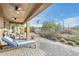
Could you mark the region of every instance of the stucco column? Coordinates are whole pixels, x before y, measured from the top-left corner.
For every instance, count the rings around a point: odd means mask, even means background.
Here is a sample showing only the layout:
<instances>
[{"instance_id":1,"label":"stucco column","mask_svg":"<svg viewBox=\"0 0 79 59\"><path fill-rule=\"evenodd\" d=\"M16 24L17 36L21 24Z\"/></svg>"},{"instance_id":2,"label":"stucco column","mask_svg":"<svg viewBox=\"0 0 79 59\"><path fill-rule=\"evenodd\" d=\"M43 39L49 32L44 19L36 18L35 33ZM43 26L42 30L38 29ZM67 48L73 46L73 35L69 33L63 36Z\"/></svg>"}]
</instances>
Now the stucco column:
<instances>
[{"instance_id":1,"label":"stucco column","mask_svg":"<svg viewBox=\"0 0 79 59\"><path fill-rule=\"evenodd\" d=\"M29 27L30 23L31 22L26 22L26 36L27 40L30 39L31 35L30 34L30 25Z\"/></svg>"}]
</instances>

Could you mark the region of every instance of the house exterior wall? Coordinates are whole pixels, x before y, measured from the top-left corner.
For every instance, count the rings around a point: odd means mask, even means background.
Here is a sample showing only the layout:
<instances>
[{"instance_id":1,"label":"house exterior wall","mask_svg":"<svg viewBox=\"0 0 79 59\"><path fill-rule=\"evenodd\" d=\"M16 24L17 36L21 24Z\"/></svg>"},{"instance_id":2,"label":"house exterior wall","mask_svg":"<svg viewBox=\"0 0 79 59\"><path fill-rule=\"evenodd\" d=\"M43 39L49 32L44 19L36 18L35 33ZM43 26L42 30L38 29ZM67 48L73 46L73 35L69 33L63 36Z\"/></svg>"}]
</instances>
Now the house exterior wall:
<instances>
[{"instance_id":1,"label":"house exterior wall","mask_svg":"<svg viewBox=\"0 0 79 59\"><path fill-rule=\"evenodd\" d=\"M0 38L3 37L4 30L7 29L7 30L11 29L11 25L13 24L10 24L8 20L1 17L0 18ZM26 37L30 37L31 36L30 33L29 23L30 22L26 23L26 33L25 31L25 27L23 27L23 31L26 36ZM17 28L16 24L15 25ZM4 23L5 23L5 24L4 25Z\"/></svg>"},{"instance_id":2,"label":"house exterior wall","mask_svg":"<svg viewBox=\"0 0 79 59\"><path fill-rule=\"evenodd\" d=\"M9 30L10 27L9 22L6 18L5 20L5 28Z\"/></svg>"},{"instance_id":3,"label":"house exterior wall","mask_svg":"<svg viewBox=\"0 0 79 59\"><path fill-rule=\"evenodd\" d=\"M3 35L3 30L4 26L3 23L3 19L4 18L0 17L0 39Z\"/></svg>"},{"instance_id":4,"label":"house exterior wall","mask_svg":"<svg viewBox=\"0 0 79 59\"><path fill-rule=\"evenodd\" d=\"M9 21L8 20L5 20L5 22L4 22L4 18L0 17L0 38L3 37L4 30L6 28L6 29L9 29ZM5 28L4 28L4 25L5 25ZM5 23L5 24L4 24Z\"/></svg>"}]
</instances>

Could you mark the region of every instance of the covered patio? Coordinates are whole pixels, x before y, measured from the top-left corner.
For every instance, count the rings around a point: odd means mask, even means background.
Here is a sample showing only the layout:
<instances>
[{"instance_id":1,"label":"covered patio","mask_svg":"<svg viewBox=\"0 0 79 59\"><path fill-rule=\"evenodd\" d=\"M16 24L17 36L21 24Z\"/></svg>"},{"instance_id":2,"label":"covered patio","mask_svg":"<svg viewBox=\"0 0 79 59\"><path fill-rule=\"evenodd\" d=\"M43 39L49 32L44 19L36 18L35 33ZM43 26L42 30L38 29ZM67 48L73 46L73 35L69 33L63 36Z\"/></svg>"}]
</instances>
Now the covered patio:
<instances>
[{"instance_id":1,"label":"covered patio","mask_svg":"<svg viewBox=\"0 0 79 59\"><path fill-rule=\"evenodd\" d=\"M44 10L50 5L52 4L46 3L19 3L21 4L17 3L5 3L7 4L2 3L1 5L0 3L0 34L1 32L0 37L1 39L4 35L8 35L15 34L16 37L16 34L20 34L24 37L28 39L31 37L30 28L29 29L30 20L32 20L32 18L33 18ZM1 43L1 45L4 45L4 43ZM16 39L15 37L14 39Z\"/></svg>"},{"instance_id":2,"label":"covered patio","mask_svg":"<svg viewBox=\"0 0 79 59\"><path fill-rule=\"evenodd\" d=\"M29 24L30 24L30 20L31 20L40 13L52 4L44 3L32 3L20 4L14 3L16 4L11 3L7 3L5 4L0 4L0 38L1 38L5 35L11 36L10 35L12 34L16 36L17 37L16 35L19 34L21 35L28 40L30 39L32 35L31 34ZM4 56L60 56L58 55L63 56L63 55L66 56L70 56L77 55L75 56L79 55L79 47L77 46L73 47L73 46L63 44L59 42L55 42L39 36L38 34L33 33L35 36L34 40L39 44L36 46L39 46L35 48L37 49L28 48L28 46L26 47L27 46L20 48L16 48L16 49L11 47L11 46L6 47L8 46L2 47L5 49L0 49L0 57L1 55ZM6 45L4 42L0 41L0 46L2 46ZM21 37L18 38L21 39ZM16 38L13 39L16 40Z\"/></svg>"}]
</instances>

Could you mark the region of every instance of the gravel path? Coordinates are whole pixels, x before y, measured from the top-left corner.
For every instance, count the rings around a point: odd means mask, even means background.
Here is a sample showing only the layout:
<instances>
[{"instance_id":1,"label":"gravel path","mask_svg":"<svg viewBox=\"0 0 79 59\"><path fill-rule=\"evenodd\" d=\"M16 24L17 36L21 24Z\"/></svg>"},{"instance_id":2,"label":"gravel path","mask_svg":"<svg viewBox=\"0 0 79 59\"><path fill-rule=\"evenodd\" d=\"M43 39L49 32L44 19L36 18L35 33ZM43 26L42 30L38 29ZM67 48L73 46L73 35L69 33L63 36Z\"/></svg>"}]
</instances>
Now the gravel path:
<instances>
[{"instance_id":1,"label":"gravel path","mask_svg":"<svg viewBox=\"0 0 79 59\"><path fill-rule=\"evenodd\" d=\"M37 36L36 39L38 46L36 49L23 47L23 48L16 49L5 52L0 52L0 55L5 56L79 56L79 47L74 47L63 44L58 42L54 42L44 38Z\"/></svg>"}]
</instances>

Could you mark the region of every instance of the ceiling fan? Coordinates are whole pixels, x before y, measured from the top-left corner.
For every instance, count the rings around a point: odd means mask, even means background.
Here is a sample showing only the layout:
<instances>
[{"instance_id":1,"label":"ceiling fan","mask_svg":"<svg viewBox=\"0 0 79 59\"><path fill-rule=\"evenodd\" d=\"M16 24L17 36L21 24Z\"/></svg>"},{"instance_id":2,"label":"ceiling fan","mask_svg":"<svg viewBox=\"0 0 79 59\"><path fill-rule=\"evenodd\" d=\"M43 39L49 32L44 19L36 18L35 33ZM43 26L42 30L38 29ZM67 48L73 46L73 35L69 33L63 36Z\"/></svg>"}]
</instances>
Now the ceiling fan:
<instances>
[{"instance_id":1,"label":"ceiling fan","mask_svg":"<svg viewBox=\"0 0 79 59\"><path fill-rule=\"evenodd\" d=\"M10 9L12 12L12 9L16 11L17 14L24 13L25 13L25 10L22 9L21 4L17 3L13 3L11 4L10 5Z\"/></svg>"}]
</instances>

